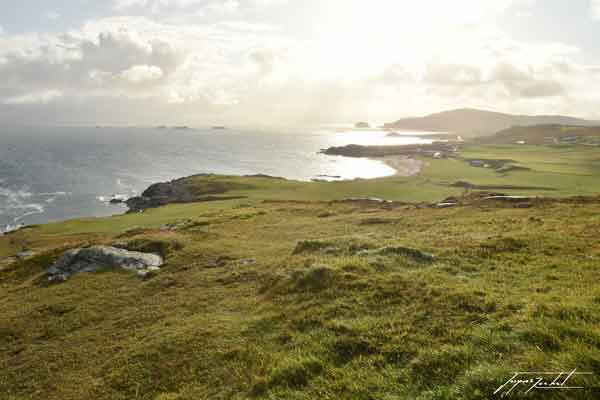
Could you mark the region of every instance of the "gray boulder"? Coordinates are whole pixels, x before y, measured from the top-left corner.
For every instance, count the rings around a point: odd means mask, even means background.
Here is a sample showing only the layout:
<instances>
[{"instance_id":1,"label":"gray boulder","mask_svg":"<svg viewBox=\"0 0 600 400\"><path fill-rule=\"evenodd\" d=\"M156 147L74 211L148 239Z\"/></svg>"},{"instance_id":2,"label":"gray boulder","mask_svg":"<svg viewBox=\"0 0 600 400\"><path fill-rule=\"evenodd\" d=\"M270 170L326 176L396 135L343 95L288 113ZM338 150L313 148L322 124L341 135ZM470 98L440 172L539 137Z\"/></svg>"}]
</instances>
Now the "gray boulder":
<instances>
[{"instance_id":1,"label":"gray boulder","mask_svg":"<svg viewBox=\"0 0 600 400\"><path fill-rule=\"evenodd\" d=\"M135 252L113 247L101 246L95 246L87 248L82 248L70 250L64 253L54 265L47 270L48 278L51 281L65 281L75 274L81 272L92 272L107 268L121 268L127 270L136 272L139 276L144 277L154 271L157 271L164 262L163 258L154 254Z\"/></svg>"}]
</instances>

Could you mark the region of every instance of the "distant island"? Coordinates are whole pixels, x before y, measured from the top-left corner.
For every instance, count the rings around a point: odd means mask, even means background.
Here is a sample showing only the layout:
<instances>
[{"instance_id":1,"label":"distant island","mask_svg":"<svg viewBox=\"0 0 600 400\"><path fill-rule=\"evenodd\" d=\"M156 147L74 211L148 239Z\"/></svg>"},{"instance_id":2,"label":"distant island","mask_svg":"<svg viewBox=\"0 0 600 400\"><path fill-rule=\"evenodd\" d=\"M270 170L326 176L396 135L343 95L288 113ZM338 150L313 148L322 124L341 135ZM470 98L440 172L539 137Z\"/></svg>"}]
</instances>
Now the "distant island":
<instances>
[{"instance_id":1,"label":"distant island","mask_svg":"<svg viewBox=\"0 0 600 400\"><path fill-rule=\"evenodd\" d=\"M359 122L355 124L355 128L362 129L366 129L370 128L370 124L366 122Z\"/></svg>"},{"instance_id":2,"label":"distant island","mask_svg":"<svg viewBox=\"0 0 600 400\"><path fill-rule=\"evenodd\" d=\"M212 129L215 130L223 130L228 129L224 126L213 126Z\"/></svg>"},{"instance_id":3,"label":"distant island","mask_svg":"<svg viewBox=\"0 0 600 400\"><path fill-rule=\"evenodd\" d=\"M486 136L516 126L550 125L591 126L600 126L600 121L591 121L572 117L556 115L542 115L536 116L516 115L473 109L464 108L427 115L423 117L405 118L392 123L384 124L384 129L395 130L401 129L422 131L458 133L471 136Z\"/></svg>"}]
</instances>

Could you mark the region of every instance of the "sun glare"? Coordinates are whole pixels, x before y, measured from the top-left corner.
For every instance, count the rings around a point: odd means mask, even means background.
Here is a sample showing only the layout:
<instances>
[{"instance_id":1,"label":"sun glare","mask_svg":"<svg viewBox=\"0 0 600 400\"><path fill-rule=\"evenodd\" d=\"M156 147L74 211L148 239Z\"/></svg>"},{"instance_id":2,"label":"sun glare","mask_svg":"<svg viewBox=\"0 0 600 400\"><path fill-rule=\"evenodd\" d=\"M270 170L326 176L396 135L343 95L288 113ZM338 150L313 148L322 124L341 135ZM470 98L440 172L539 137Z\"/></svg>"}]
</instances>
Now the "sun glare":
<instances>
[{"instance_id":1,"label":"sun glare","mask_svg":"<svg viewBox=\"0 0 600 400\"><path fill-rule=\"evenodd\" d=\"M383 66L393 62L417 69L431 58L451 47L455 47L455 38L464 27L490 17L500 10L498 3L483 5L479 2L468 0L445 2L425 0L417 3L405 1L336 1L324 2L319 7L315 24L318 50L315 59L320 60L314 70L314 77L335 75L349 79L358 79L378 71Z\"/></svg>"}]
</instances>

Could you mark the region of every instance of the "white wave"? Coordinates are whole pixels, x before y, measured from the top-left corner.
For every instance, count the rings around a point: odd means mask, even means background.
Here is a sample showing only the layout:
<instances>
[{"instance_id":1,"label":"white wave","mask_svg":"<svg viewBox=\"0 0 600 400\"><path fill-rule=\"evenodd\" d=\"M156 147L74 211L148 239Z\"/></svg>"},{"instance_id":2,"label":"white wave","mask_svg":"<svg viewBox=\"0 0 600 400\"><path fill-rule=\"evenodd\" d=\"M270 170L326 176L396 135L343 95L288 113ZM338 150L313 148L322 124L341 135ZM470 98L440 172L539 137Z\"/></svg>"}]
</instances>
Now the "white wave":
<instances>
[{"instance_id":1,"label":"white wave","mask_svg":"<svg viewBox=\"0 0 600 400\"><path fill-rule=\"evenodd\" d=\"M57 191L59 192L54 192L38 193L37 196L42 197L48 197L45 201L45 203L50 204L55 202L58 197L62 197L71 196L72 194L71 192Z\"/></svg>"},{"instance_id":2,"label":"white wave","mask_svg":"<svg viewBox=\"0 0 600 400\"><path fill-rule=\"evenodd\" d=\"M21 223L22 224L8 224L2 227L1 225L0 227L0 236L7 233L18 230L24 227L26 225Z\"/></svg>"},{"instance_id":3,"label":"white wave","mask_svg":"<svg viewBox=\"0 0 600 400\"><path fill-rule=\"evenodd\" d=\"M24 213L13 219L13 222L17 222L28 216L32 215L43 214L45 211L45 207L39 204L33 203L31 204L27 204L19 205L12 208L27 210L29 210L24 212Z\"/></svg>"},{"instance_id":4,"label":"white wave","mask_svg":"<svg viewBox=\"0 0 600 400\"><path fill-rule=\"evenodd\" d=\"M73 194L70 192L59 191L57 192L51 192L39 193L36 195L41 196L68 196Z\"/></svg>"},{"instance_id":5,"label":"white wave","mask_svg":"<svg viewBox=\"0 0 600 400\"><path fill-rule=\"evenodd\" d=\"M0 196L6 197L9 201L17 201L22 198L28 198L33 196L33 194L23 189L19 190L13 190L6 188L0 187Z\"/></svg>"},{"instance_id":6,"label":"white wave","mask_svg":"<svg viewBox=\"0 0 600 400\"><path fill-rule=\"evenodd\" d=\"M43 205L36 203L27 202L34 194L25 189L16 190L0 187L0 207L2 210L2 214L17 215L12 219L12 223L7 225L0 230L4 231L13 230L21 225L20 221L29 216L38 214L42 214L46 211Z\"/></svg>"},{"instance_id":7,"label":"white wave","mask_svg":"<svg viewBox=\"0 0 600 400\"><path fill-rule=\"evenodd\" d=\"M13 206L12 208L15 209L27 210L30 209L35 211L42 212L44 211L44 207L40 204L36 203L30 203L28 204L18 204Z\"/></svg>"}]
</instances>

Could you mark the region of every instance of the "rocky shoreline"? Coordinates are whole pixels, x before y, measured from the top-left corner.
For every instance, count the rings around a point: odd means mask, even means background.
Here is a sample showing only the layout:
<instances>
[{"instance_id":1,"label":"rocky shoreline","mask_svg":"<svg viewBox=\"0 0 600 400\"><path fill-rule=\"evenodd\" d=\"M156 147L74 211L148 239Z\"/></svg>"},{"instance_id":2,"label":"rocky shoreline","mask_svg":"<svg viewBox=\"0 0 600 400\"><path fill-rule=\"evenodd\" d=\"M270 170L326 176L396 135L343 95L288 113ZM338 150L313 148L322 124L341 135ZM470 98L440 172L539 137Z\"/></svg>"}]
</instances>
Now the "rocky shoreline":
<instances>
[{"instance_id":1,"label":"rocky shoreline","mask_svg":"<svg viewBox=\"0 0 600 400\"><path fill-rule=\"evenodd\" d=\"M451 142L437 142L430 144L399 145L395 146L366 146L353 144L339 147L332 147L321 150L321 154L360 158L380 158L390 156L428 156L442 158L453 157L458 150L458 144Z\"/></svg>"},{"instance_id":2,"label":"rocky shoreline","mask_svg":"<svg viewBox=\"0 0 600 400\"><path fill-rule=\"evenodd\" d=\"M141 212L150 208L155 208L170 204L214 201L244 198L246 196L217 196L231 190L248 188L247 185L224 185L217 182L210 182L204 181L203 184L196 184L196 178L205 178L211 176L210 174L201 174L188 177L181 178L168 182L163 182L154 184L147 188L140 196L133 197L123 202L129 207L128 213Z\"/></svg>"}]
</instances>

